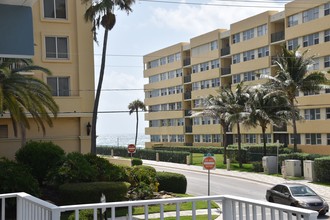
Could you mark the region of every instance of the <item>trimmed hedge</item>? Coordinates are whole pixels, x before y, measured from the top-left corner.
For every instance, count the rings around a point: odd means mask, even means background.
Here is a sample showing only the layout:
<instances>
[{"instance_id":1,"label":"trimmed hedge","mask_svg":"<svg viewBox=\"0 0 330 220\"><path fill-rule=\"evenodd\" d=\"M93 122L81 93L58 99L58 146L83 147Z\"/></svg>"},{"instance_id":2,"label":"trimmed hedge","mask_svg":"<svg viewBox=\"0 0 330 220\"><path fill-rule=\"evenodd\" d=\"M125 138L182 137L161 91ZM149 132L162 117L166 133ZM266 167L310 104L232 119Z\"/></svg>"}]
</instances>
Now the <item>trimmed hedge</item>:
<instances>
[{"instance_id":1,"label":"trimmed hedge","mask_svg":"<svg viewBox=\"0 0 330 220\"><path fill-rule=\"evenodd\" d=\"M143 163L143 161L139 158L133 158L131 162L132 167L133 166L142 165Z\"/></svg>"},{"instance_id":2,"label":"trimmed hedge","mask_svg":"<svg viewBox=\"0 0 330 220\"><path fill-rule=\"evenodd\" d=\"M31 169L31 173L38 181L41 186L45 179L48 172L55 167L58 166L62 159L64 158L65 154L64 150L60 147L51 142L40 142L30 141L23 147L18 150L15 155L16 159L18 162L27 166Z\"/></svg>"},{"instance_id":3,"label":"trimmed hedge","mask_svg":"<svg viewBox=\"0 0 330 220\"><path fill-rule=\"evenodd\" d=\"M107 203L108 202L122 201L126 200L127 193L129 188L130 184L126 182L92 182L88 183L67 183L60 186L59 189L62 205L76 204L95 203L99 203L102 193L105 195Z\"/></svg>"},{"instance_id":4,"label":"trimmed hedge","mask_svg":"<svg viewBox=\"0 0 330 220\"><path fill-rule=\"evenodd\" d=\"M156 177L157 180L159 184L158 189L158 191L165 191L175 193L180 193L184 194L186 193L187 185L187 181L185 176L181 174L168 172L157 172Z\"/></svg>"},{"instance_id":5,"label":"trimmed hedge","mask_svg":"<svg viewBox=\"0 0 330 220\"><path fill-rule=\"evenodd\" d=\"M151 160L156 160L156 153L159 153L159 160L161 161L177 163L185 164L187 162L186 159L189 154L191 153L187 152L163 151L154 150L150 149L145 149L137 148L135 154L134 152L134 157L137 158ZM130 155L127 151L127 148L123 147L106 147L102 146L104 147L97 147L97 154L106 155L111 155L111 150L113 150L114 154L114 156L126 157L130 157Z\"/></svg>"},{"instance_id":6,"label":"trimmed hedge","mask_svg":"<svg viewBox=\"0 0 330 220\"><path fill-rule=\"evenodd\" d=\"M315 175L317 179L317 181L321 182L325 182L329 183L330 181L330 156L325 157L317 158L314 161L314 167Z\"/></svg>"}]
</instances>

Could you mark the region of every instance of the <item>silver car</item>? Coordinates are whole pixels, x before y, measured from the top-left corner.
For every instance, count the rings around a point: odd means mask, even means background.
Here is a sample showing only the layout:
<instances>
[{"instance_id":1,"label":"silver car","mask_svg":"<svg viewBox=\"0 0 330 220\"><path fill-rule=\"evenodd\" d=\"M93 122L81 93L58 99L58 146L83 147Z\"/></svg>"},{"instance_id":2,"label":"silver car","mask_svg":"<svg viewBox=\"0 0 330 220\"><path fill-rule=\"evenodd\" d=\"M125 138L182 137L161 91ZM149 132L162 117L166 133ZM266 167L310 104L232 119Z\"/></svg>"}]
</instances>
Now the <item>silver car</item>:
<instances>
[{"instance_id":1,"label":"silver car","mask_svg":"<svg viewBox=\"0 0 330 220\"><path fill-rule=\"evenodd\" d=\"M270 202L293 206L313 210L319 212L319 215L324 215L328 212L329 208L327 202L313 191L312 189L305 185L297 183L285 183L276 185L270 189L267 190L266 195L266 200Z\"/></svg>"}]
</instances>

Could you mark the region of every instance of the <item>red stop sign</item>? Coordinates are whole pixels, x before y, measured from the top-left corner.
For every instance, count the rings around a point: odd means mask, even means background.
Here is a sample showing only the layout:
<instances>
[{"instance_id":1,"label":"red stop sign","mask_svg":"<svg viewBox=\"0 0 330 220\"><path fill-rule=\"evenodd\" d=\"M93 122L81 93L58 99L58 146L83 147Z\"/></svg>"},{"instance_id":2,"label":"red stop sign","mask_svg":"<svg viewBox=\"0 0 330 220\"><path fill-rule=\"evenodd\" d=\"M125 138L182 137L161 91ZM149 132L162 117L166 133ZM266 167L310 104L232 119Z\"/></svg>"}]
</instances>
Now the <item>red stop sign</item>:
<instances>
[{"instance_id":1,"label":"red stop sign","mask_svg":"<svg viewBox=\"0 0 330 220\"><path fill-rule=\"evenodd\" d=\"M136 151L136 146L133 144L129 144L128 147L128 153L135 153Z\"/></svg>"},{"instance_id":2,"label":"red stop sign","mask_svg":"<svg viewBox=\"0 0 330 220\"><path fill-rule=\"evenodd\" d=\"M203 165L204 169L211 170L211 169L215 169L216 165L216 162L214 157L212 156L206 156L208 157L204 157L203 161Z\"/></svg>"}]
</instances>

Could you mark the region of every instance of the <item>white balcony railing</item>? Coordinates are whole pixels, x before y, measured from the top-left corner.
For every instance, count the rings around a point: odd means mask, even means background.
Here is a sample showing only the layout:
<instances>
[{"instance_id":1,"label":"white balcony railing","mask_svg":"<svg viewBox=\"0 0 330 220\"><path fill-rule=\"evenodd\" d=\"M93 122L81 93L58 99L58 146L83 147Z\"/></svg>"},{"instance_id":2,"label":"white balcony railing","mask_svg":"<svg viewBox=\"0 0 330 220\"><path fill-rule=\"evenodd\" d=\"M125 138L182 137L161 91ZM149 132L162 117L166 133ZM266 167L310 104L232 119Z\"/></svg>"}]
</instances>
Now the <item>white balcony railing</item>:
<instances>
[{"instance_id":1,"label":"white balcony railing","mask_svg":"<svg viewBox=\"0 0 330 220\"><path fill-rule=\"evenodd\" d=\"M93 219L97 220L97 211L104 208L111 209L111 214L110 219L115 220L115 216L116 208L124 207L128 208L128 212L127 219L133 219L133 208L139 206L145 207L144 219L149 219L148 207L152 205L159 205L160 209L160 219L165 219L164 204L176 204L176 219L180 219L180 205L184 202L191 202L192 206L191 215L192 219L196 219L196 202L201 201L207 201L208 206L207 211L210 220L211 218L211 201L215 201L222 204L222 220L232 220L236 219L243 220L278 220L282 220L286 219L291 220L295 219L316 220L318 214L317 212L290 206L287 206L234 196L223 195L225 196L209 196L182 198L145 200L103 203L86 204L80 205L58 206L54 205L25 193L12 193L10 194L4 194L0 195L1 209L0 207L1 220L6 220L5 205L5 200L12 198L16 198L17 204L17 220L61 220L61 214L67 211L71 211L75 213L75 219L79 220L79 212L82 210L90 209L94 210Z\"/></svg>"}]
</instances>

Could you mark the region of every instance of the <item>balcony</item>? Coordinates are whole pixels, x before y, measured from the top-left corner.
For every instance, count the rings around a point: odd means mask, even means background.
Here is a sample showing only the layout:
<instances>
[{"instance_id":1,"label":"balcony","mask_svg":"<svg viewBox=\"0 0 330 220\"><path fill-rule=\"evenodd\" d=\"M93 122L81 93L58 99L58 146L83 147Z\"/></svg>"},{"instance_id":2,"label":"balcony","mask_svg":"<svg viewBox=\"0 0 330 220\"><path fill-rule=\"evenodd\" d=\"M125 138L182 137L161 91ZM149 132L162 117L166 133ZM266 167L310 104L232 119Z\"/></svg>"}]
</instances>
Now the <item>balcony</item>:
<instances>
[{"instance_id":1,"label":"balcony","mask_svg":"<svg viewBox=\"0 0 330 220\"><path fill-rule=\"evenodd\" d=\"M229 55L230 53L230 47L224 47L226 48L222 48L221 51L221 56Z\"/></svg>"},{"instance_id":2,"label":"balcony","mask_svg":"<svg viewBox=\"0 0 330 220\"><path fill-rule=\"evenodd\" d=\"M191 98L191 92L185 92L184 95L184 99L186 100L190 100Z\"/></svg>"},{"instance_id":3,"label":"balcony","mask_svg":"<svg viewBox=\"0 0 330 220\"><path fill-rule=\"evenodd\" d=\"M119 208L124 207L128 209L128 213L125 219L131 220L135 219L133 215L133 209L138 206L143 207L145 211L144 215L144 219L148 220L151 217L148 212L149 206L155 205L160 206L159 218L163 220L166 215L164 208L164 204L174 204L176 207L176 219L180 219L181 213L180 207L182 203L187 202L192 203L191 219L196 219L197 215L196 202L201 201L207 202L207 207L206 211L209 219L212 219L211 201L215 201L219 203L221 207L221 217L225 220L231 220L238 219L242 220L255 219L267 220L265 219L293 219L316 220L318 215L318 212L304 209L267 202L235 196L223 195L191 197L179 198L132 201L87 204L60 206L55 205L37 198L25 193L12 193L8 194L0 194L1 207L0 211L1 214L0 219L2 220L6 219L6 213L5 199L16 199L16 210L17 220L39 220L44 219L55 220L59 220L64 212L70 211L75 213L75 220L79 220L79 212L89 209L89 210L93 210L93 220L97 220L99 210L106 209L111 210L111 220L115 220L116 211Z\"/></svg>"},{"instance_id":4,"label":"balcony","mask_svg":"<svg viewBox=\"0 0 330 220\"><path fill-rule=\"evenodd\" d=\"M192 133L192 126L185 126L185 133Z\"/></svg>"},{"instance_id":5,"label":"balcony","mask_svg":"<svg viewBox=\"0 0 330 220\"><path fill-rule=\"evenodd\" d=\"M222 76L227 75L229 75L231 72L231 68L229 67L224 67L222 68L221 69L221 74Z\"/></svg>"},{"instance_id":6,"label":"balcony","mask_svg":"<svg viewBox=\"0 0 330 220\"><path fill-rule=\"evenodd\" d=\"M186 75L188 76L184 76L184 83L188 83L191 82L191 75Z\"/></svg>"},{"instance_id":7,"label":"balcony","mask_svg":"<svg viewBox=\"0 0 330 220\"><path fill-rule=\"evenodd\" d=\"M273 33L271 35L271 43L284 40L285 36L285 35L284 31L279 32Z\"/></svg>"},{"instance_id":8,"label":"balcony","mask_svg":"<svg viewBox=\"0 0 330 220\"><path fill-rule=\"evenodd\" d=\"M192 114L191 115L191 110L185 110L185 116L191 116Z\"/></svg>"},{"instance_id":9,"label":"balcony","mask_svg":"<svg viewBox=\"0 0 330 220\"><path fill-rule=\"evenodd\" d=\"M185 58L183 61L183 65L185 66L189 66L191 63L191 59L189 58Z\"/></svg>"}]
</instances>

